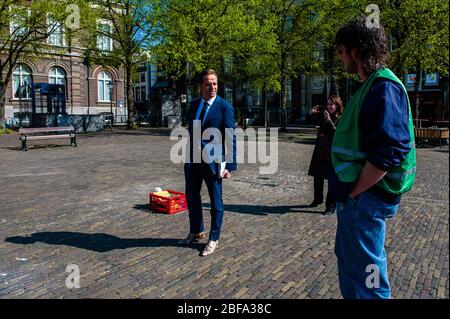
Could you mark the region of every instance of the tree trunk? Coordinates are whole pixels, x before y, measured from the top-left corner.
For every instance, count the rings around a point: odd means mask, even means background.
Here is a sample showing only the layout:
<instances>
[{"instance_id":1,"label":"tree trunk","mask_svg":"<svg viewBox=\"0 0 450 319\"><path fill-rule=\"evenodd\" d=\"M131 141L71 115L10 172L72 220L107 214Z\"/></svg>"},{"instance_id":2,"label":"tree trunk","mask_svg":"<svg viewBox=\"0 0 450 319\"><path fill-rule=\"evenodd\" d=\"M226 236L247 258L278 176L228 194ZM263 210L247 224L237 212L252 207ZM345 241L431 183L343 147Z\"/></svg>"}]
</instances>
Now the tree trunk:
<instances>
[{"instance_id":1,"label":"tree trunk","mask_svg":"<svg viewBox=\"0 0 450 319\"><path fill-rule=\"evenodd\" d=\"M5 128L6 122L5 113L6 95L6 90L7 84L3 85L0 85L0 129L4 130ZM4 82L7 83L9 82Z\"/></svg>"},{"instance_id":2,"label":"tree trunk","mask_svg":"<svg viewBox=\"0 0 450 319\"><path fill-rule=\"evenodd\" d=\"M418 91L421 78L421 69L420 65L419 65L416 70L416 80L414 86L414 100L415 112L415 116L416 120L419 119L419 104L420 104Z\"/></svg>"},{"instance_id":3,"label":"tree trunk","mask_svg":"<svg viewBox=\"0 0 450 319\"><path fill-rule=\"evenodd\" d=\"M134 112L134 105L132 92L131 77L131 67L127 67L125 68L126 74L126 92L127 110L128 114L127 123L127 129L133 129L134 127Z\"/></svg>"},{"instance_id":4,"label":"tree trunk","mask_svg":"<svg viewBox=\"0 0 450 319\"><path fill-rule=\"evenodd\" d=\"M327 48L329 49L327 50L328 56L328 65L329 71L330 87L328 96L326 97L328 101L328 97L332 95L339 95L337 84L335 81L334 74L334 55L335 49L334 44Z\"/></svg>"},{"instance_id":5,"label":"tree trunk","mask_svg":"<svg viewBox=\"0 0 450 319\"><path fill-rule=\"evenodd\" d=\"M280 98L281 106L281 120L280 131L282 132L286 132L287 130L287 118L286 99L286 80L284 74L282 75L281 86Z\"/></svg>"},{"instance_id":6,"label":"tree trunk","mask_svg":"<svg viewBox=\"0 0 450 319\"><path fill-rule=\"evenodd\" d=\"M282 132L286 132L287 130L287 126L286 105L286 84L285 71L286 55L282 53L281 58L281 89L280 96L281 116L280 131Z\"/></svg>"},{"instance_id":7,"label":"tree trunk","mask_svg":"<svg viewBox=\"0 0 450 319\"><path fill-rule=\"evenodd\" d=\"M268 118L267 101L267 94L265 88L263 91L264 114L264 127L267 128L268 126Z\"/></svg>"}]
</instances>

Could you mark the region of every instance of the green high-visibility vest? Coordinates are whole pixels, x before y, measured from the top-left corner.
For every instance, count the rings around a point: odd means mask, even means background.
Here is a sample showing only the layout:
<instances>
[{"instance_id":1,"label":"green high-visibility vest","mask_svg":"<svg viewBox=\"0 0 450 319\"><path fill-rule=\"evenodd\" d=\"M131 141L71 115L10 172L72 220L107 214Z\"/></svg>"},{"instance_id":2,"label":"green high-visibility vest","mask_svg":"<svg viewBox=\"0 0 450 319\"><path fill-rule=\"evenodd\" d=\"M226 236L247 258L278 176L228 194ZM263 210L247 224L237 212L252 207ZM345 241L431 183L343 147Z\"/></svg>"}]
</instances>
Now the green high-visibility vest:
<instances>
[{"instance_id":1,"label":"green high-visibility vest","mask_svg":"<svg viewBox=\"0 0 450 319\"><path fill-rule=\"evenodd\" d=\"M376 184L390 194L400 195L410 190L414 184L416 172L416 155L414 139L414 131L412 118L410 104L406 90L402 82L393 72L386 68L382 68L372 73L366 80L349 102L336 128L333 140L331 153L333 166L338 178L342 182L355 182L358 178L361 172L363 166L367 160L367 156L360 148L361 133L359 127L359 115L362 103L373 83L377 78L386 78L399 84L402 88L407 100L409 116L408 117L408 126L410 137L410 143L411 149L404 160L402 161L400 166L390 169L384 177Z\"/></svg>"}]
</instances>

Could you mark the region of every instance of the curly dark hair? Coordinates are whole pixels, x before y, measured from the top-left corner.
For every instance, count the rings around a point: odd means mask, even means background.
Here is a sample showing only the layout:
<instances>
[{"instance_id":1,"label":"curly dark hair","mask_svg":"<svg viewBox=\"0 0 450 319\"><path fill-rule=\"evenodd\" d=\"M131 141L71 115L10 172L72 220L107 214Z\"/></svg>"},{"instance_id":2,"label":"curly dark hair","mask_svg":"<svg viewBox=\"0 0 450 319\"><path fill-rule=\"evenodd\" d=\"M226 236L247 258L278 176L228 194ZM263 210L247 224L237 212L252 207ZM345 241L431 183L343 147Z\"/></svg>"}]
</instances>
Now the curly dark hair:
<instances>
[{"instance_id":1,"label":"curly dark hair","mask_svg":"<svg viewBox=\"0 0 450 319\"><path fill-rule=\"evenodd\" d=\"M359 57L362 61L365 71L371 73L376 69L378 65L382 67L386 67L386 62L389 57L389 51L387 37L384 28L380 25L376 27L368 27L366 24L366 16L358 16L339 29L335 38L335 43L337 47L343 45L349 51L356 48Z\"/></svg>"}]
</instances>

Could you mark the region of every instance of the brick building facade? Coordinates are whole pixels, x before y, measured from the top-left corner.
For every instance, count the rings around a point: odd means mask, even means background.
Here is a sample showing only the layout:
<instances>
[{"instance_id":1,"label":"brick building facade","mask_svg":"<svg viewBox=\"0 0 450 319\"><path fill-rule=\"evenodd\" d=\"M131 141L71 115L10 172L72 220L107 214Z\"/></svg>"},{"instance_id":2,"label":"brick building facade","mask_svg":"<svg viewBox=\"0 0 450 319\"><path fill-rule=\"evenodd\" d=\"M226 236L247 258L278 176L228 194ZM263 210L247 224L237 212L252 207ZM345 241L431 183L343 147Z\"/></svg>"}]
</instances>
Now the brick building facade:
<instances>
[{"instance_id":1,"label":"brick building facade","mask_svg":"<svg viewBox=\"0 0 450 319\"><path fill-rule=\"evenodd\" d=\"M101 112L110 112L111 108L114 114L123 115L126 111L124 95L124 71L113 67L89 66L84 62L81 49L69 49L65 53L53 54L34 60L28 60L24 59L15 67L12 78L7 87L5 114L7 121L12 119L18 113L31 111L31 100L30 87L31 83L42 83L65 84L66 93L66 109L68 114L97 114ZM112 91L108 91L111 85Z\"/></svg>"}]
</instances>

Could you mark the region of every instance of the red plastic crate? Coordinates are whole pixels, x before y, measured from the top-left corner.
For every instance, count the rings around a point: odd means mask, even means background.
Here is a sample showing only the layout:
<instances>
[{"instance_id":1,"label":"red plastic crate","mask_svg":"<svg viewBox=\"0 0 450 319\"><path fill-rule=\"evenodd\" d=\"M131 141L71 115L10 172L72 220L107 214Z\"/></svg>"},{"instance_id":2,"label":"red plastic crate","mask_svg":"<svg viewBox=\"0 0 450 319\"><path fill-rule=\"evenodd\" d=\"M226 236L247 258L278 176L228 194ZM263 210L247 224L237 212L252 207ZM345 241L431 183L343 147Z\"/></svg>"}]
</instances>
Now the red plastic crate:
<instances>
[{"instance_id":1,"label":"red plastic crate","mask_svg":"<svg viewBox=\"0 0 450 319\"><path fill-rule=\"evenodd\" d=\"M172 214L180 212L186 210L187 208L186 198L184 193L179 192L172 190L164 190L173 195L170 198L154 194L153 192L149 193L150 201L150 209L168 214Z\"/></svg>"}]
</instances>

